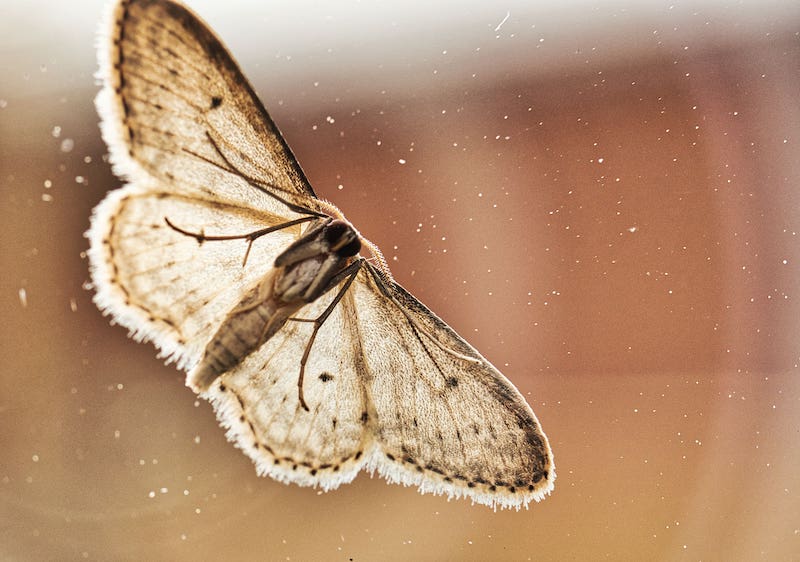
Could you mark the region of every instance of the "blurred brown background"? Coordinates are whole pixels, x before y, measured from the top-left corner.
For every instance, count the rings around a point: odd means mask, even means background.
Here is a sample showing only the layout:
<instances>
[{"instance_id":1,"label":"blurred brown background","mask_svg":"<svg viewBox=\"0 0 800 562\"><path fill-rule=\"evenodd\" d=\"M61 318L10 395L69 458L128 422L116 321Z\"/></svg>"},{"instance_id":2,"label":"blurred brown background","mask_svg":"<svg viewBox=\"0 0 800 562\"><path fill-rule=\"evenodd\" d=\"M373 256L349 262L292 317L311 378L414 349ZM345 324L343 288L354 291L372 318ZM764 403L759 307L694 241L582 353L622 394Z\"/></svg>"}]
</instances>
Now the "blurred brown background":
<instances>
[{"instance_id":1,"label":"blurred brown background","mask_svg":"<svg viewBox=\"0 0 800 562\"><path fill-rule=\"evenodd\" d=\"M800 101L800 6L795 2L572 2L553 4L462 2L365 4L344 0L320 8L311 3L196 2L191 5L214 27L239 60L321 196L331 199L385 254L397 279L493 361L526 395L551 439L558 473L554 495L525 512L497 512L360 477L353 483L327 495L258 478L248 460L227 442L210 409L183 386L183 375L157 360L152 346L136 344L99 314L83 284L88 280L83 234L93 205L120 182L109 173L93 107L94 30L103 2L59 7L35 1L0 6L0 169L3 333L0 395L0 559L351 560L537 559L790 560L800 552Z\"/></svg>"}]
</instances>

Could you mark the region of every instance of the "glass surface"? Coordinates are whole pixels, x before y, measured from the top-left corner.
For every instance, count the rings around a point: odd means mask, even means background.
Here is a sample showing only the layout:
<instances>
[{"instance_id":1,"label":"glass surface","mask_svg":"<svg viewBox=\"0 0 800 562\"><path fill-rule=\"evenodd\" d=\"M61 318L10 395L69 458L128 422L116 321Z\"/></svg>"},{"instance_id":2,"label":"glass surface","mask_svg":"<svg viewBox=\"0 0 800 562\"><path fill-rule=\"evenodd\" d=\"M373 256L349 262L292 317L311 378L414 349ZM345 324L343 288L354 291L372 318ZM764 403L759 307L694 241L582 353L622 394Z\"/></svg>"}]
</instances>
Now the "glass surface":
<instances>
[{"instance_id":1,"label":"glass surface","mask_svg":"<svg viewBox=\"0 0 800 562\"><path fill-rule=\"evenodd\" d=\"M102 2L53 9L48 3L5 3L0 9L0 168L3 336L0 380L0 559L562 560L566 559L787 560L800 551L800 407L800 97L800 9L795 2L607 3L496 7L492 3L382 4L380 9L353 2L313 4L227 2L194 4L230 48L293 148L318 194L333 201L383 251L397 280L463 335L520 388L552 441L558 475L553 496L523 512L502 512L414 492L364 475L328 494L257 477L249 460L226 441L209 405L183 386L184 376L102 317L90 299L84 237L92 207L120 183L106 164L94 106L94 33Z\"/></svg>"}]
</instances>

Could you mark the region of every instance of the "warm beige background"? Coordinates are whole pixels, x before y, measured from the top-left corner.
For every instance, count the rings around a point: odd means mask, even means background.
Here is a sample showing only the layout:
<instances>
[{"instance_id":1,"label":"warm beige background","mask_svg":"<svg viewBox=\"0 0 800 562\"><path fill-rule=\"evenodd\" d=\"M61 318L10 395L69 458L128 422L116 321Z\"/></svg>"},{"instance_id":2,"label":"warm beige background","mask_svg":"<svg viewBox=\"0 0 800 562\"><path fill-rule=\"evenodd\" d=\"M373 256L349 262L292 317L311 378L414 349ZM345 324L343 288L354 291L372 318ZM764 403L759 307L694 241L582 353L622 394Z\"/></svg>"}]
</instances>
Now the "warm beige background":
<instances>
[{"instance_id":1,"label":"warm beige background","mask_svg":"<svg viewBox=\"0 0 800 562\"><path fill-rule=\"evenodd\" d=\"M793 2L604 4L576 3L525 11L520 3L507 10L478 3L381 4L381 9L345 2L319 10L307 5L196 4L235 52L321 195L334 200L360 229L383 249L398 279L498 365L528 397L550 438L559 472L553 497L527 511L497 513L362 477L336 492L322 494L257 478L249 461L225 441L208 404L196 402L180 375L99 315L83 285L87 279L83 235L92 206L119 183L108 171L94 113L92 33L101 3L88 2L64 15L44 2L0 7L0 172L3 329L0 377L0 556L4 560L278 560L527 560L790 560L800 551L800 212L800 8Z\"/></svg>"}]
</instances>

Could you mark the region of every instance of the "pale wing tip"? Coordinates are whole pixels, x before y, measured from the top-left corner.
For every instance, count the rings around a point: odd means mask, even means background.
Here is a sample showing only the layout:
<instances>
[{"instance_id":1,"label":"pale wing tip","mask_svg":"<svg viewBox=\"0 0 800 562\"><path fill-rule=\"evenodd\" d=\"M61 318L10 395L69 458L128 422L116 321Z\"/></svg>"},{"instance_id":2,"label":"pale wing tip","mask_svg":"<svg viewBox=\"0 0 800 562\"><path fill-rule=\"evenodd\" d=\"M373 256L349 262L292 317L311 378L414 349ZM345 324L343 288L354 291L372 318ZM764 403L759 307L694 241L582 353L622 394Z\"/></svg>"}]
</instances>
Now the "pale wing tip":
<instances>
[{"instance_id":1,"label":"pale wing tip","mask_svg":"<svg viewBox=\"0 0 800 562\"><path fill-rule=\"evenodd\" d=\"M101 119L100 124L101 135L109 150L109 156L113 171L117 176L131 181L143 179L145 184L149 176L130 155L130 138L125 123L125 114L118 89L120 78L115 67L119 38L119 25L121 11L125 9L125 2L111 1L106 5L95 35L95 43L98 67L93 77L101 87L95 98L95 106Z\"/></svg>"},{"instance_id":2,"label":"pale wing tip","mask_svg":"<svg viewBox=\"0 0 800 562\"><path fill-rule=\"evenodd\" d=\"M211 403L221 426L226 430L226 438L251 459L259 476L268 476L284 484L294 484L305 487L319 488L327 492L352 481L363 468L367 459L371 454L371 444L334 464L317 465L292 459L278 454L267 444L260 441L254 433L253 428L242 414L242 404L235 393L226 387L223 379L218 378L205 390L199 395ZM187 376L187 385L191 387L190 380Z\"/></svg>"},{"instance_id":3,"label":"pale wing tip","mask_svg":"<svg viewBox=\"0 0 800 562\"><path fill-rule=\"evenodd\" d=\"M164 325L155 322L145 312L131 304L129 295L120 287L109 250L109 238L111 226L111 218L116 214L123 199L129 195L128 189L119 189L109 193L93 210L89 228L84 235L89 240L89 247L86 253L88 259L91 287L94 291L93 301L105 316L110 316L113 323L120 324L129 330L129 336L137 342L149 341L154 343L159 352L158 356L168 363L176 362L178 369L185 369L191 363L196 352L180 343L174 332Z\"/></svg>"},{"instance_id":4,"label":"pale wing tip","mask_svg":"<svg viewBox=\"0 0 800 562\"><path fill-rule=\"evenodd\" d=\"M187 385L212 404L220 424L226 431L226 437L252 460L259 476L268 476L280 482L330 491L352 481L363 468L372 474L376 472L388 482L417 487L420 493L445 496L449 499L460 498L470 499L473 503L487 506L493 509L527 509L531 502L539 502L552 492L556 476L551 457L548 476L530 489L524 488L491 490L489 485L477 485L473 487L446 481L433 473L413 471L396 462L389 461L376 445L370 444L354 455L344 459L337 465L317 466L277 455L268 444L260 442L246 418L242 414L242 402L232 390L226 387L224 379L218 378L206 388L200 387L190 374L187 378Z\"/></svg>"},{"instance_id":5,"label":"pale wing tip","mask_svg":"<svg viewBox=\"0 0 800 562\"><path fill-rule=\"evenodd\" d=\"M251 459L259 476L268 476L280 482L330 491L352 481L363 468L372 474L376 472L390 483L398 483L408 486L416 486L420 493L447 496L448 500L455 498L470 499L473 503L487 506L494 509L526 509L531 502L539 502L552 492L556 475L552 463L546 479L540 482L532 489L491 490L486 486L469 487L446 481L429 473L411 471L399 464L388 461L375 444L370 445L336 465L317 466L283 457L275 453L269 445L259 441L253 428L242 414L242 403L235 392L225 386L224 379L218 378L206 388L199 387L190 374L187 378L187 385L212 404L220 424L226 431L226 437Z\"/></svg>"},{"instance_id":6,"label":"pale wing tip","mask_svg":"<svg viewBox=\"0 0 800 562\"><path fill-rule=\"evenodd\" d=\"M485 505L493 509L514 509L518 511L523 507L527 509L531 502L538 502L544 499L552 492L556 476L551 457L550 468L545 479L533 485L533 489L508 487L495 489L490 485L475 485L471 487L466 483L457 483L437 474L415 470L410 470L396 461L388 461L380 451L376 450L365 468L372 473L376 472L390 483L398 483L407 486L417 486L419 493L445 496L449 499L470 499L473 504Z\"/></svg>"},{"instance_id":7,"label":"pale wing tip","mask_svg":"<svg viewBox=\"0 0 800 562\"><path fill-rule=\"evenodd\" d=\"M109 53L108 44L112 37L112 32L117 28L118 14L122 4L117 0L109 0L104 5L102 9L102 14L99 20L95 31L94 44L96 52L98 67L94 75L97 80L102 80L105 76L105 72L110 66Z\"/></svg>"},{"instance_id":8,"label":"pale wing tip","mask_svg":"<svg viewBox=\"0 0 800 562\"><path fill-rule=\"evenodd\" d=\"M120 177L140 182L128 184L125 189L119 189L109 192L106 197L93 211L89 230L83 235L89 240L90 246L87 253L92 284L95 291L93 300L104 315L112 317L112 322L128 328L130 337L137 341L152 341L159 351L159 356L169 362L176 362L179 368L184 369L190 360L188 352L166 328L162 329L150 322L144 313L126 302L126 296L116 283L108 254L108 237L111 219L119 207L122 198L137 190L144 189L148 176L130 156L128 139L124 126L124 114L115 83L119 80L114 65L120 11L124 9L124 2L112 1L107 3L95 36L98 66L95 77L102 86L95 99L95 104L101 119L100 126L102 137L108 147L113 172Z\"/></svg>"}]
</instances>

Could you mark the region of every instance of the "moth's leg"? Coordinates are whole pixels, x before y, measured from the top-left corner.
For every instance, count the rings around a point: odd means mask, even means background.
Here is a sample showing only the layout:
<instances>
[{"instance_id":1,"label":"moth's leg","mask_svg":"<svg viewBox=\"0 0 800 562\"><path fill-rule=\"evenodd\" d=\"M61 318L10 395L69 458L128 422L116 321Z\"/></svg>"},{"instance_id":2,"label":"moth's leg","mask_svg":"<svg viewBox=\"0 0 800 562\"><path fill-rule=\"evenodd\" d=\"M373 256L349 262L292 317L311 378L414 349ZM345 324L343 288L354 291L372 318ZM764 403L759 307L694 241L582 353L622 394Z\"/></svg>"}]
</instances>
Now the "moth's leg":
<instances>
[{"instance_id":1,"label":"moth's leg","mask_svg":"<svg viewBox=\"0 0 800 562\"><path fill-rule=\"evenodd\" d=\"M247 239L251 242L262 236L272 232L290 227L317 219L317 216L306 216L297 219L269 227L243 234L236 235L214 236L210 236L206 235L202 232L197 233L185 230L177 226L170 221L168 217L165 217L166 224L172 229L181 234L194 238L201 244L206 241L223 241L241 239Z\"/></svg>"},{"instance_id":2,"label":"moth's leg","mask_svg":"<svg viewBox=\"0 0 800 562\"><path fill-rule=\"evenodd\" d=\"M304 399L303 386L305 366L315 339L319 330L336 306L341 300L349 288L359 271L363 265L363 258L359 258L332 278L327 289L322 293L325 294L339 283L342 279L347 278L344 284L332 301L320 315L315 319L289 318L290 321L305 322L310 322L314 324L314 327L300 362L300 373L298 379L298 386L299 402L306 411L310 411Z\"/></svg>"},{"instance_id":3,"label":"moth's leg","mask_svg":"<svg viewBox=\"0 0 800 562\"><path fill-rule=\"evenodd\" d=\"M172 229L179 233L196 239L199 245L207 241L225 241L243 239L248 241L248 245L243 260L243 266L245 265L253 243L256 239L269 233L273 232L317 219L317 216L307 216L283 223L251 232L239 235L211 236L205 235L202 231L198 233L185 230L173 224L168 217L164 219L167 225Z\"/></svg>"}]
</instances>

